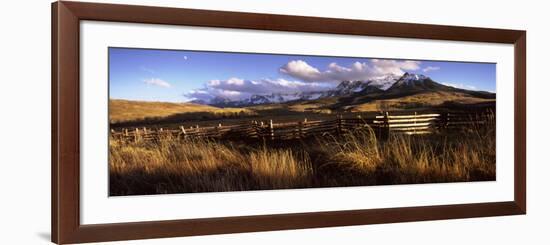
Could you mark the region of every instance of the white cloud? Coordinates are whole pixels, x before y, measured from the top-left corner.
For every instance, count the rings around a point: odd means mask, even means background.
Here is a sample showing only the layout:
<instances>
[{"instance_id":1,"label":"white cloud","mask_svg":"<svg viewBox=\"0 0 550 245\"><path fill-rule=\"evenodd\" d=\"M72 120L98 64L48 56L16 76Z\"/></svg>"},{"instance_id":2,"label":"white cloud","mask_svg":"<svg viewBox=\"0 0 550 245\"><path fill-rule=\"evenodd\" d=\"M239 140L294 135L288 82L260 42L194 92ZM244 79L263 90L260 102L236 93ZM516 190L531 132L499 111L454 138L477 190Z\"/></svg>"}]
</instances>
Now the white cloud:
<instances>
[{"instance_id":1,"label":"white cloud","mask_svg":"<svg viewBox=\"0 0 550 245\"><path fill-rule=\"evenodd\" d=\"M325 91L332 88L342 81L355 80L365 80L385 76L389 74L401 75L408 71L420 69L420 62L416 61L408 61L386 60L373 59L368 62L355 62L348 67L340 65L336 63L330 63L326 70L322 71L302 60L294 60L287 63L278 70L282 73L288 75L298 80L274 79L246 80L234 77L226 80L211 80L205 83L203 88L190 91L184 94L185 98L196 99L208 101L214 98L219 97L233 101L238 100L246 99L253 95L263 95L275 93L283 93L287 94L291 93L304 92Z\"/></svg>"},{"instance_id":2,"label":"white cloud","mask_svg":"<svg viewBox=\"0 0 550 245\"><path fill-rule=\"evenodd\" d=\"M423 71L424 72L428 72L433 71L440 70L440 67L430 66L428 66L424 68Z\"/></svg>"},{"instance_id":3,"label":"white cloud","mask_svg":"<svg viewBox=\"0 0 550 245\"><path fill-rule=\"evenodd\" d=\"M408 61L387 60L373 59L369 62L355 62L349 67L341 66L336 63L330 63L326 70L322 71L310 65L306 62L302 60L294 60L287 63L278 70L282 73L298 79L307 82L337 82L347 80L366 80L391 74L400 75L404 74L408 70L416 70L420 69L420 61Z\"/></svg>"},{"instance_id":4,"label":"white cloud","mask_svg":"<svg viewBox=\"0 0 550 245\"><path fill-rule=\"evenodd\" d=\"M227 80L212 80L207 82L204 88L193 90L185 94L186 97L193 99L205 100L207 101L216 97L219 97L231 100L239 100L246 99L253 95L261 94L284 93L291 93L317 91L322 91L327 90L333 87L333 84L312 82L292 81L281 79L246 80L238 78L231 78Z\"/></svg>"},{"instance_id":5,"label":"white cloud","mask_svg":"<svg viewBox=\"0 0 550 245\"><path fill-rule=\"evenodd\" d=\"M287 64L280 68L280 72L284 73L296 78L307 81L317 81L321 80L322 73L317 69L311 66L304 61L300 60L294 60L287 63Z\"/></svg>"},{"instance_id":6,"label":"white cloud","mask_svg":"<svg viewBox=\"0 0 550 245\"><path fill-rule=\"evenodd\" d=\"M442 84L444 85L453 87L461 89L473 90L477 90L478 89L474 86L461 83L455 83L443 82Z\"/></svg>"},{"instance_id":7,"label":"white cloud","mask_svg":"<svg viewBox=\"0 0 550 245\"><path fill-rule=\"evenodd\" d=\"M171 86L171 84L161 79L157 78L153 78L145 80L144 79L144 83L145 83L149 85L152 85L166 88L170 88Z\"/></svg>"},{"instance_id":8,"label":"white cloud","mask_svg":"<svg viewBox=\"0 0 550 245\"><path fill-rule=\"evenodd\" d=\"M372 63L371 67L375 76L381 76L389 74L401 75L405 73L405 71L410 71L419 70L421 62L420 61L404 60L406 61L388 60L372 59L371 62Z\"/></svg>"},{"instance_id":9,"label":"white cloud","mask_svg":"<svg viewBox=\"0 0 550 245\"><path fill-rule=\"evenodd\" d=\"M202 89L192 90L184 94L184 96L194 100L198 100L209 101L217 97L227 99L231 101L235 101L249 98L252 95L249 93L247 93L236 91L227 90L211 88L204 88Z\"/></svg>"}]
</instances>

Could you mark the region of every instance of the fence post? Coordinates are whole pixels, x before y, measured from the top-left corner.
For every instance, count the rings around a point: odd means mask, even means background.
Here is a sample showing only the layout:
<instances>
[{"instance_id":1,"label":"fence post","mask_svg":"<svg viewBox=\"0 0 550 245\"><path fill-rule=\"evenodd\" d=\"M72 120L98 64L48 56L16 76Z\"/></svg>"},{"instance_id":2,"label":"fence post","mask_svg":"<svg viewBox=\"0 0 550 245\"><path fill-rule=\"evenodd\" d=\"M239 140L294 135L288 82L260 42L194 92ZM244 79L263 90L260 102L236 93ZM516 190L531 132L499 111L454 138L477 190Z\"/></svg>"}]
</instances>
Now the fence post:
<instances>
[{"instance_id":1,"label":"fence post","mask_svg":"<svg viewBox=\"0 0 550 245\"><path fill-rule=\"evenodd\" d=\"M186 134L186 130L185 132L184 126L180 126L181 132L182 130L183 138L185 139L187 135Z\"/></svg>"},{"instance_id":2,"label":"fence post","mask_svg":"<svg viewBox=\"0 0 550 245\"><path fill-rule=\"evenodd\" d=\"M110 129L110 134L111 132L110 137L115 138L116 133L114 129Z\"/></svg>"},{"instance_id":3,"label":"fence post","mask_svg":"<svg viewBox=\"0 0 550 245\"><path fill-rule=\"evenodd\" d=\"M264 125L264 121L260 121L258 129L260 130L256 131L259 133L259 137L262 141L263 142L265 143L265 138Z\"/></svg>"},{"instance_id":4,"label":"fence post","mask_svg":"<svg viewBox=\"0 0 550 245\"><path fill-rule=\"evenodd\" d=\"M147 136L147 131L146 127L143 127L143 132L142 139L146 140Z\"/></svg>"},{"instance_id":5,"label":"fence post","mask_svg":"<svg viewBox=\"0 0 550 245\"><path fill-rule=\"evenodd\" d=\"M251 126L251 127L253 130L253 134L257 137L259 138L257 125L257 121L253 120Z\"/></svg>"},{"instance_id":6,"label":"fence post","mask_svg":"<svg viewBox=\"0 0 550 245\"><path fill-rule=\"evenodd\" d=\"M416 134L417 118L417 113L416 111L414 112L413 125L414 123L413 128L413 134Z\"/></svg>"},{"instance_id":7,"label":"fence post","mask_svg":"<svg viewBox=\"0 0 550 245\"><path fill-rule=\"evenodd\" d=\"M216 128L217 131L216 134L218 138L221 138L221 129L222 125L220 122Z\"/></svg>"},{"instance_id":8,"label":"fence post","mask_svg":"<svg viewBox=\"0 0 550 245\"><path fill-rule=\"evenodd\" d=\"M134 141L136 144L138 141L139 133L139 129L137 128L135 128Z\"/></svg>"},{"instance_id":9,"label":"fence post","mask_svg":"<svg viewBox=\"0 0 550 245\"><path fill-rule=\"evenodd\" d=\"M304 137L305 131L304 133L305 128L307 125L307 118L304 118L304 119L303 123L299 124L299 137L302 138Z\"/></svg>"},{"instance_id":10,"label":"fence post","mask_svg":"<svg viewBox=\"0 0 550 245\"><path fill-rule=\"evenodd\" d=\"M390 130L389 116L389 112L387 110L384 115L384 122L383 133L382 137L383 139L387 139L389 138Z\"/></svg>"},{"instance_id":11,"label":"fence post","mask_svg":"<svg viewBox=\"0 0 550 245\"><path fill-rule=\"evenodd\" d=\"M444 128L446 129L448 127L450 118L450 112L449 114L448 112L444 114L443 127Z\"/></svg>"},{"instance_id":12,"label":"fence post","mask_svg":"<svg viewBox=\"0 0 550 245\"><path fill-rule=\"evenodd\" d=\"M269 129L270 139L273 140L274 140L274 132L273 123L272 119L270 119L269 124Z\"/></svg>"}]
</instances>

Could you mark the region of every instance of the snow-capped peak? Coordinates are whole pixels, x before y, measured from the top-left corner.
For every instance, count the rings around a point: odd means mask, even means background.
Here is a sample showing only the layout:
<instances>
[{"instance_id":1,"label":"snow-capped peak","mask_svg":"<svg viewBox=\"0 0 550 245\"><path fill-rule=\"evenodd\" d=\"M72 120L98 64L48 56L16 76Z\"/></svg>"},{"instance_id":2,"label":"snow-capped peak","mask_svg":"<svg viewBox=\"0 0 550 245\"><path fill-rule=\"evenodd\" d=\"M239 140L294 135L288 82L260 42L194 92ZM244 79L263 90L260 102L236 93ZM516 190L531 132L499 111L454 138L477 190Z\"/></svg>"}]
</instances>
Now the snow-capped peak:
<instances>
[{"instance_id":1,"label":"snow-capped peak","mask_svg":"<svg viewBox=\"0 0 550 245\"><path fill-rule=\"evenodd\" d=\"M408 86L417 86L419 81L423 85L429 78L423 75L406 73L401 76L393 74L389 74L364 81L359 80L353 81L343 81L334 88L330 90L326 90L309 92L280 93L264 94L256 94L246 99L237 101L232 101L222 98L215 98L211 100L209 104L212 104L224 106L240 106L279 103L302 100L313 100L330 97L349 96L358 93L362 94L383 92L393 87L400 87L404 85Z\"/></svg>"},{"instance_id":2,"label":"snow-capped peak","mask_svg":"<svg viewBox=\"0 0 550 245\"><path fill-rule=\"evenodd\" d=\"M333 90L337 91L340 94L348 94L354 92L358 92L363 90L367 84L365 82L361 81L343 81Z\"/></svg>"},{"instance_id":3,"label":"snow-capped peak","mask_svg":"<svg viewBox=\"0 0 550 245\"><path fill-rule=\"evenodd\" d=\"M407 83L424 80L428 78L428 77L425 76L420 74L405 73L400 79L400 81L404 81L402 82Z\"/></svg>"},{"instance_id":4,"label":"snow-capped peak","mask_svg":"<svg viewBox=\"0 0 550 245\"><path fill-rule=\"evenodd\" d=\"M389 75L382 76L377 78L371 79L368 83L369 86L373 86L378 88L382 90L386 90L390 88L400 77L400 76L393 74L387 74Z\"/></svg>"}]
</instances>

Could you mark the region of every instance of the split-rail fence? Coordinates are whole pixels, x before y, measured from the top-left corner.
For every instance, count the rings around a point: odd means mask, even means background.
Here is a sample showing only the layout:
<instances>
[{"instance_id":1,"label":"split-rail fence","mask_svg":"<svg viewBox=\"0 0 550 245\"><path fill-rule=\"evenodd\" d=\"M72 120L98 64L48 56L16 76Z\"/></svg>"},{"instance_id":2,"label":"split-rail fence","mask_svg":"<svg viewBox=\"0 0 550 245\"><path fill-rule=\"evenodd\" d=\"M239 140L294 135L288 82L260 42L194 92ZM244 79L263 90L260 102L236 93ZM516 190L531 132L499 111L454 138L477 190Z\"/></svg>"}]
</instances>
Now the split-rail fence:
<instances>
[{"instance_id":1,"label":"split-rail fence","mask_svg":"<svg viewBox=\"0 0 550 245\"><path fill-rule=\"evenodd\" d=\"M111 137L128 141L152 140L165 137L190 138L209 138L242 139L281 140L297 139L326 134L341 135L360 128L370 128L383 139L394 133L412 135L430 134L446 130L458 130L494 122L494 114L489 112L477 113L466 112L450 113L417 113L394 115L386 112L376 116L366 117L357 116L349 119L338 114L335 119L310 121L305 118L301 121L276 123L272 120L264 121L252 121L241 124L225 125L219 124L215 126L203 127L196 126L188 127L181 126L177 129L151 128L125 128L117 130L111 130Z\"/></svg>"}]
</instances>

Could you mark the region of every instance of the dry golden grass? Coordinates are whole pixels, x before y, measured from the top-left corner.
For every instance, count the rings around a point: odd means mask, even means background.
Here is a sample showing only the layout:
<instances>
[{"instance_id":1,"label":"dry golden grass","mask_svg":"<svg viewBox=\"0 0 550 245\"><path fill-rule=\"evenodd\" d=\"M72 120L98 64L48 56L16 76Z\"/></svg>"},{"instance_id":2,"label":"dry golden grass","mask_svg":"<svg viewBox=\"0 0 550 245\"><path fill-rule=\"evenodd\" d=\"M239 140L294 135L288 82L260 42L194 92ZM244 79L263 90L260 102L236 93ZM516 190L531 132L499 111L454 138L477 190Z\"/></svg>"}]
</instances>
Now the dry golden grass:
<instances>
[{"instance_id":1,"label":"dry golden grass","mask_svg":"<svg viewBox=\"0 0 550 245\"><path fill-rule=\"evenodd\" d=\"M256 112L260 114L264 114L269 113L275 111L284 111L285 113L292 112L308 112L328 114L333 113L331 109L327 108L338 102L337 98L332 97L330 98L325 98L309 101L295 101L284 103L264 104L251 106L247 108Z\"/></svg>"},{"instance_id":2,"label":"dry golden grass","mask_svg":"<svg viewBox=\"0 0 550 245\"><path fill-rule=\"evenodd\" d=\"M338 102L338 100L334 98L321 98L323 99L319 99L312 101L302 101L291 103L288 107L290 111L299 112L311 112L318 113L331 114L332 110L328 108L332 105Z\"/></svg>"},{"instance_id":3,"label":"dry golden grass","mask_svg":"<svg viewBox=\"0 0 550 245\"><path fill-rule=\"evenodd\" d=\"M165 139L155 143L146 142L126 144L115 140L111 140L110 149L110 191L112 195L150 194L188 192L213 192L261 189L299 188L308 186L308 182L312 173L311 164L306 157L300 157L290 149L278 150L269 150L265 148L255 149L245 154L231 144L222 144L207 140L181 141L170 139Z\"/></svg>"},{"instance_id":4,"label":"dry golden grass","mask_svg":"<svg viewBox=\"0 0 550 245\"><path fill-rule=\"evenodd\" d=\"M298 186L307 186L313 173L311 163L308 157L304 155L295 155L292 150L288 149L282 150L278 149L274 150L269 150L265 148L261 150L252 152L248 155L247 160L251 167L250 172L258 184L257 188L262 189L275 189L290 188Z\"/></svg>"},{"instance_id":5,"label":"dry golden grass","mask_svg":"<svg viewBox=\"0 0 550 245\"><path fill-rule=\"evenodd\" d=\"M431 92L427 93L423 93L391 99L387 99L375 100L370 102L348 107L349 110L355 112L390 110L397 110L424 107L430 107L439 106L447 102L451 102L461 104L473 104L485 102L494 102L496 99L488 99L480 98L457 92Z\"/></svg>"},{"instance_id":6,"label":"dry golden grass","mask_svg":"<svg viewBox=\"0 0 550 245\"><path fill-rule=\"evenodd\" d=\"M142 120L148 118L158 118L167 117L178 114L187 113L197 113L201 112L215 114L244 113L250 113L250 110L241 108L219 108L211 106L198 104L188 103L153 102L135 101L113 99L109 101L109 119L112 123Z\"/></svg>"},{"instance_id":7,"label":"dry golden grass","mask_svg":"<svg viewBox=\"0 0 550 245\"><path fill-rule=\"evenodd\" d=\"M351 170L369 178L376 179L376 184L394 184L417 183L444 182L477 181L494 179L496 168L496 146L494 130L477 129L472 132L447 136L442 135L418 136L392 135L388 140L379 142L371 131L362 131L347 135L344 140L335 139L331 142L322 145L322 151L331 156L328 164L336 165L338 168Z\"/></svg>"},{"instance_id":8,"label":"dry golden grass","mask_svg":"<svg viewBox=\"0 0 550 245\"><path fill-rule=\"evenodd\" d=\"M153 142L122 142L112 138L110 142L110 195L123 195L256 190L298 188L423 183L495 180L496 146L494 124L483 127L471 128L465 132L416 136L392 135L388 140L379 141L373 131L368 128L356 131L339 137L333 136L320 137L300 142L275 142L256 146L240 142L223 142L208 140L181 140L173 138L166 138Z\"/></svg>"}]
</instances>

